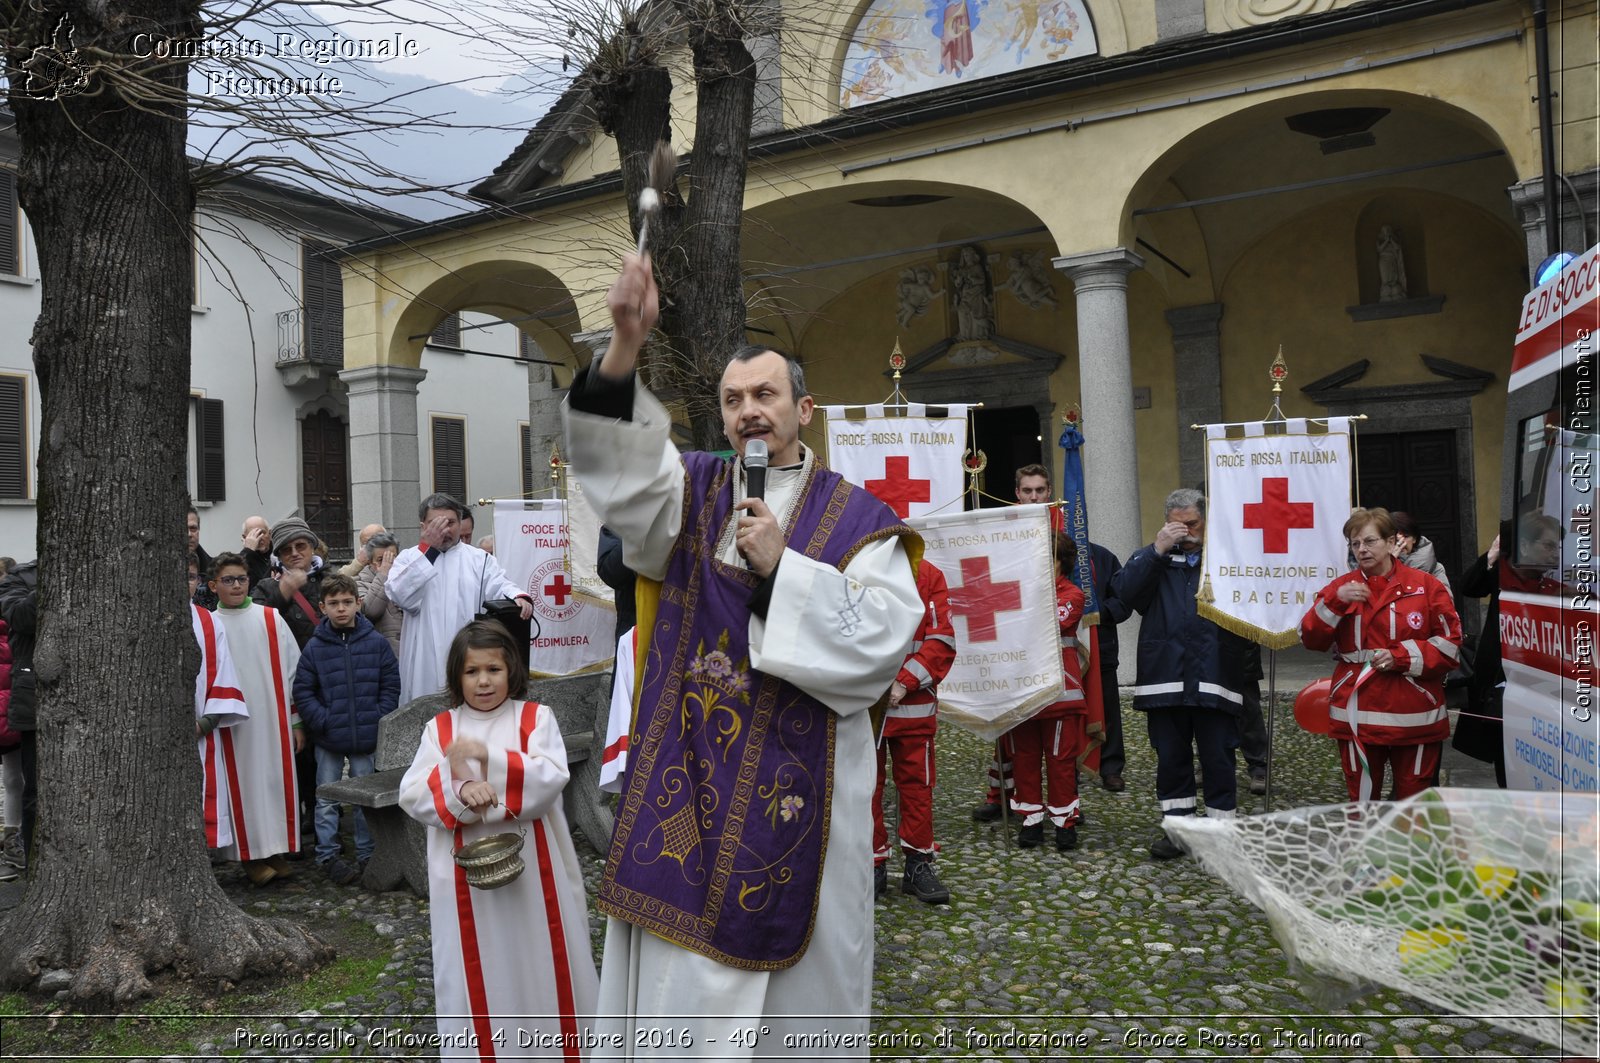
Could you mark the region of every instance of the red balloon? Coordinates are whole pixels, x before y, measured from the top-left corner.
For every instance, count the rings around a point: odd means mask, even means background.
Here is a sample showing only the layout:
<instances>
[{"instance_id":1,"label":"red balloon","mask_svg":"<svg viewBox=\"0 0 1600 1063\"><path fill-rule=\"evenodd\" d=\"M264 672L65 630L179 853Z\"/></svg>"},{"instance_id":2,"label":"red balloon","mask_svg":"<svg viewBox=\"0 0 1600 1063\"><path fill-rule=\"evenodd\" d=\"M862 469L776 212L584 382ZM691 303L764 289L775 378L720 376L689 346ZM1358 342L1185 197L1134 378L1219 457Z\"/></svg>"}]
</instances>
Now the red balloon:
<instances>
[{"instance_id":1,"label":"red balloon","mask_svg":"<svg viewBox=\"0 0 1600 1063\"><path fill-rule=\"evenodd\" d=\"M1314 681L1303 688L1295 698L1294 713L1297 723L1306 731L1325 735L1331 734L1330 697L1332 682L1331 676Z\"/></svg>"}]
</instances>

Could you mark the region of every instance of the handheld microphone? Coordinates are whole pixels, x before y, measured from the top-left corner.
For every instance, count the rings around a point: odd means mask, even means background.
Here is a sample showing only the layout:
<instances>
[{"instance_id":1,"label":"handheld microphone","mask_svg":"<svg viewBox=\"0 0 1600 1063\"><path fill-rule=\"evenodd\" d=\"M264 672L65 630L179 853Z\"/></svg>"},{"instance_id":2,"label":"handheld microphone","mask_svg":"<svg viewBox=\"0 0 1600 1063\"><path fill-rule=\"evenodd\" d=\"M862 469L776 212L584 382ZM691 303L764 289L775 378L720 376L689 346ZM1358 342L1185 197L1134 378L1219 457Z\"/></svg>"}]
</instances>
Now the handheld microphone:
<instances>
[{"instance_id":1,"label":"handheld microphone","mask_svg":"<svg viewBox=\"0 0 1600 1063\"><path fill-rule=\"evenodd\" d=\"M753 439L747 442L743 460L747 483L747 496L758 499L764 499L765 488L769 456L766 441L759 439Z\"/></svg>"}]
</instances>

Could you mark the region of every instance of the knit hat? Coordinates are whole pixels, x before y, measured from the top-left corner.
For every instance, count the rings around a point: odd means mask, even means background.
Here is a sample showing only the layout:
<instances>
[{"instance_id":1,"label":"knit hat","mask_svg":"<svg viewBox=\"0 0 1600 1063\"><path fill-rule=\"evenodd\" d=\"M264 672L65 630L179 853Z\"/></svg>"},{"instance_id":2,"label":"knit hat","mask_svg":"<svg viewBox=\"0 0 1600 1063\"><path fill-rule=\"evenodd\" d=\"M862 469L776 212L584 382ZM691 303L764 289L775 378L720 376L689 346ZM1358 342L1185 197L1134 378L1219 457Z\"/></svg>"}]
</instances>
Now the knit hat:
<instances>
[{"instance_id":1,"label":"knit hat","mask_svg":"<svg viewBox=\"0 0 1600 1063\"><path fill-rule=\"evenodd\" d=\"M298 517L287 517L270 528L271 552L276 553L292 542L302 538L310 541L315 548L319 540L304 520Z\"/></svg>"}]
</instances>

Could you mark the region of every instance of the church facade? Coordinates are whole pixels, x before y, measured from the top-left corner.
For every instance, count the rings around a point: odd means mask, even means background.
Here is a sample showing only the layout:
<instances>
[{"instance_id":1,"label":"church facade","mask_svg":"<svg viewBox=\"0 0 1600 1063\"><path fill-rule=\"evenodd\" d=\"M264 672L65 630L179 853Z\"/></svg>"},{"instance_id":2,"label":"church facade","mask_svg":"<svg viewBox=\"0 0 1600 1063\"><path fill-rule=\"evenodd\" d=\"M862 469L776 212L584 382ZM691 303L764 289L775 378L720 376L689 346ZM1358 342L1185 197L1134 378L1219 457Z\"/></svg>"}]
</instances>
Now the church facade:
<instances>
[{"instance_id":1,"label":"church facade","mask_svg":"<svg viewBox=\"0 0 1600 1063\"><path fill-rule=\"evenodd\" d=\"M798 354L819 404L878 402L892 389L887 358L898 345L908 360L901 387L914 402L980 402L974 440L990 459L989 492L1008 497L1012 468L1037 459L1059 475L1061 415L1082 409L1091 535L1123 557L1154 535L1167 491L1204 482L1197 423L1260 419L1272 405L1268 367L1281 347L1290 372L1280 405L1288 417L1359 413L1360 502L1413 512L1451 570L1469 562L1491 539L1498 520L1503 400L1519 303L1554 225L1559 246L1579 252L1597 240L1596 3L1553 0L1537 26L1532 4L1493 0L816 0L785 4L782 28L749 44L762 74L742 228L751 338ZM345 270L345 379L350 386L354 507L401 529L414 524L416 401L422 341L446 315L466 310L512 321L554 366L529 366L529 433L536 455L556 443L560 386L604 344L604 291L629 240L615 148L579 95L569 92L479 192L487 209L351 247ZM692 101L680 93L679 150L693 152ZM1549 45L1549 122L1541 123L1540 38ZM1559 176L1546 196L1545 137Z\"/></svg>"}]
</instances>

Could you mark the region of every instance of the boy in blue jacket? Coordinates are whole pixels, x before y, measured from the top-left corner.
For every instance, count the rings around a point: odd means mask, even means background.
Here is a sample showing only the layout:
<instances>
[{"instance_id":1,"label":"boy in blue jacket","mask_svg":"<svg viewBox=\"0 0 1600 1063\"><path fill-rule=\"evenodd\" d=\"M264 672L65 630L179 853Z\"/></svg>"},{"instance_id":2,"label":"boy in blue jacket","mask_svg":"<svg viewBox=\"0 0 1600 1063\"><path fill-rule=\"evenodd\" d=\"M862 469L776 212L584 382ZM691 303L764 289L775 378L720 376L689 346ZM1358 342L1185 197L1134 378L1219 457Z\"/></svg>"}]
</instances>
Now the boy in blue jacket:
<instances>
[{"instance_id":1,"label":"boy in blue jacket","mask_svg":"<svg viewBox=\"0 0 1600 1063\"><path fill-rule=\"evenodd\" d=\"M361 614L356 581L338 572L323 579L321 601L324 616L303 649L294 683L294 701L315 748L317 788L342 778L347 762L352 779L373 773L378 721L397 707L400 693L399 664L386 638ZM316 860L331 880L343 886L359 879L375 846L360 809L355 810L356 867L343 860L339 835L340 805L318 795L315 806Z\"/></svg>"}]
</instances>

